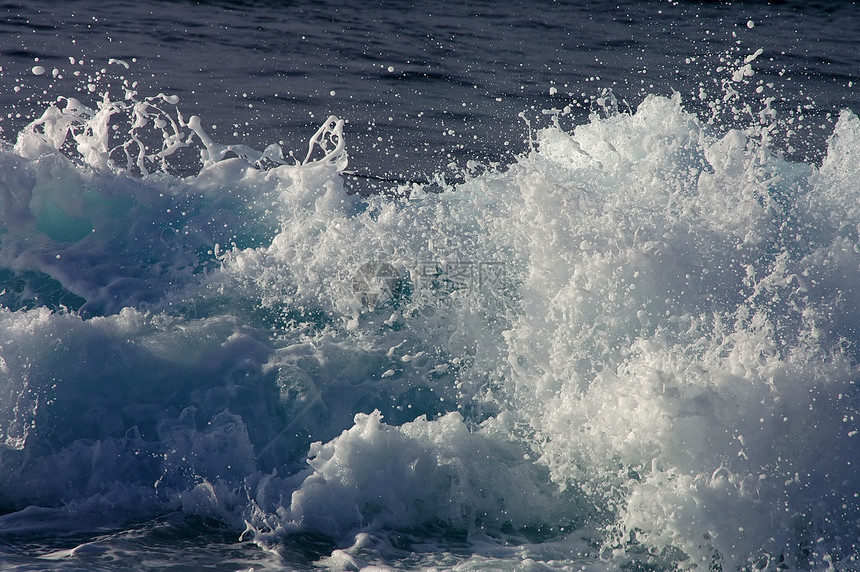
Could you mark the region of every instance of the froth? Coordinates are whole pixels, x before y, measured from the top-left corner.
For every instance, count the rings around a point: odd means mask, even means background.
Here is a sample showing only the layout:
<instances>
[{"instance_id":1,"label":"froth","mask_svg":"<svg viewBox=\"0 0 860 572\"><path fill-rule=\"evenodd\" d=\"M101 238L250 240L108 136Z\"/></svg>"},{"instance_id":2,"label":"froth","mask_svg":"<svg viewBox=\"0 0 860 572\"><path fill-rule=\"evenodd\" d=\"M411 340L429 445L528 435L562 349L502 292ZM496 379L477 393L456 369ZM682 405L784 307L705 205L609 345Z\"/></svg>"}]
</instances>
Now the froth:
<instances>
[{"instance_id":1,"label":"froth","mask_svg":"<svg viewBox=\"0 0 860 572\"><path fill-rule=\"evenodd\" d=\"M437 195L417 185L403 186L400 198L348 196L340 176L347 163L343 123L331 117L311 139L304 161L286 161L278 148L262 152L214 143L195 118L152 111L172 98L132 98L100 108L140 116L162 132L160 152L141 155L124 146L119 164L97 128L108 120L71 99L43 115L0 160L4 175L0 261L42 297L50 289L32 276L50 277L55 312L32 296L1 313L0 372L5 386L0 422L6 478L2 502L13 508L78 499L217 517L271 547L298 531L328 534L344 547L325 562L352 567L371 541L399 531L473 540L474 551L493 538L531 539L518 557L538 557L542 542L582 552L587 537L593 555L613 565L710 566L812 567L852 559L857 535L856 344L860 214L856 186L860 121L849 110L842 113L821 166L790 162L771 149L770 123L719 132L685 110L679 98L648 97L634 112L596 114L572 131L550 126L537 132L532 150L503 171L488 171ZM202 158L199 174L182 179L152 166L191 137ZM74 477L56 478L58 464ZM61 309L75 295L79 307Z\"/></svg>"}]
</instances>

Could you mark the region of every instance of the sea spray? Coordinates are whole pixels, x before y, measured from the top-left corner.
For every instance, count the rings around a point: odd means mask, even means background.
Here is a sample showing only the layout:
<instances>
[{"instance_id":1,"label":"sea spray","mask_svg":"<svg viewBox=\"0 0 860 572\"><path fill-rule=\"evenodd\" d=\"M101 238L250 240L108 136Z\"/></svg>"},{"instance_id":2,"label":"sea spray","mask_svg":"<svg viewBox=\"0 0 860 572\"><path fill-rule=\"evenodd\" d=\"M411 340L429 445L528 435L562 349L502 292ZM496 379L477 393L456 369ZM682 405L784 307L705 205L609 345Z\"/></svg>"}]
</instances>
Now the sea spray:
<instances>
[{"instance_id":1,"label":"sea spray","mask_svg":"<svg viewBox=\"0 0 860 572\"><path fill-rule=\"evenodd\" d=\"M538 153L510 169L509 175L531 169L536 176L521 179L522 203L512 210L522 215L521 257L528 257L531 273L521 289L524 310L508 333L512 389L544 444L538 448L555 481L618 503L617 541L606 545L608 559L645 545L652 555L678 561L680 566L742 566L745 562L802 567L825 554L841 559L854 557L856 424L855 308L849 301L857 290L856 221L845 221L845 207L832 208L855 188L836 193L820 185L833 160L845 162L844 142L853 135L858 118L844 111L821 169L786 162L744 133L710 134L676 101L648 97L633 115L619 115L578 127L570 136L552 129L543 133Z\"/></svg>"},{"instance_id":2,"label":"sea spray","mask_svg":"<svg viewBox=\"0 0 860 572\"><path fill-rule=\"evenodd\" d=\"M71 99L47 111L0 154L3 286L0 331L2 505L4 527L25 532L38 521L73 514L91 528L175 512L217 520L274 551L304 533L328 538L314 560L341 568L405 557L432 542L437 553L456 545L487 569L510 557L560 568L576 566L732 569L822 568L832 562L851 568L857 543L856 299L860 265L856 177L860 122L851 111L842 112L821 166L788 160L774 149L772 136L781 126L766 99L758 114L731 90L705 121L685 109L680 97L647 97L634 111L622 112L608 94L588 122L566 130L557 124L535 131L533 149L502 171L489 170L439 194L408 184L394 197L349 195L340 176L347 163L344 123L330 118L311 139L304 161L290 160L275 146L262 151L216 143L193 116L185 121L171 96L103 98L92 108ZM192 149L201 160L196 176L172 176L168 158ZM726 72L730 87L749 80L752 60L743 57ZM726 127L719 113L753 121L749 128ZM113 140L111 122L124 126Z\"/></svg>"}]
</instances>

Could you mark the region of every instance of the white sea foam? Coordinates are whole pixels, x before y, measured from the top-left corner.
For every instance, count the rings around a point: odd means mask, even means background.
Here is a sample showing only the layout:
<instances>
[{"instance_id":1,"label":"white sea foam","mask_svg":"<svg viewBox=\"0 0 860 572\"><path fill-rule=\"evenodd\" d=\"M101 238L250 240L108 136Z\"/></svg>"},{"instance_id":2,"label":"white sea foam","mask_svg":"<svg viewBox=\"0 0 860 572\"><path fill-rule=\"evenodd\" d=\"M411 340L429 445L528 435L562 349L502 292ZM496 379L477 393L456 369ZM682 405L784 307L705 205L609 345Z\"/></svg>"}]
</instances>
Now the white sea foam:
<instances>
[{"instance_id":1,"label":"white sea foam","mask_svg":"<svg viewBox=\"0 0 860 572\"><path fill-rule=\"evenodd\" d=\"M858 534L857 305L860 282L860 119L843 111L821 166L789 162L769 147L772 115L765 104L761 125L721 133L685 110L680 98L648 97L634 112L597 114L570 132L554 126L537 131L533 149L502 172L489 171L436 195L417 185L401 188L404 198L348 196L340 175L347 163L343 122L331 117L312 138L304 161L286 161L278 146L261 151L213 142L196 116L184 120L171 96L141 98L132 93L119 102L103 98L97 111L71 98L50 109L0 155L0 248L6 308L0 309L0 504L12 513L0 519L3 530L25 530L38 505L59 513L151 516L169 509L219 519L270 548L298 533L322 533L341 546L319 563L343 570L380 563L403 550L394 537L472 544L470 566L492 569L515 560L535 569L634 565L771 569L853 567ZM168 157L190 146L201 153L201 172L184 178L166 173ZM118 119L128 125L116 142L109 126Z\"/></svg>"}]
</instances>

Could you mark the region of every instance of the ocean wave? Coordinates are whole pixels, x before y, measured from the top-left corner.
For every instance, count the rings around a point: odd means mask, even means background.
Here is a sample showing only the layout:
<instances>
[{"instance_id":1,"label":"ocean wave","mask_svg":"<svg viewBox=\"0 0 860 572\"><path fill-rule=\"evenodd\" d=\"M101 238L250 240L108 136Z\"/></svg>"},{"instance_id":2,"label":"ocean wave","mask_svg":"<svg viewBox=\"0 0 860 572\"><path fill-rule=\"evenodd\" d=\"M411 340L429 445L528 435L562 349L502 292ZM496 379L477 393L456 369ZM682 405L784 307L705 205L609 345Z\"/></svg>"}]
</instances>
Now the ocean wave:
<instances>
[{"instance_id":1,"label":"ocean wave","mask_svg":"<svg viewBox=\"0 0 860 572\"><path fill-rule=\"evenodd\" d=\"M687 110L680 97L647 96L634 111L620 111L607 93L587 122L566 130L557 122L534 131L530 150L505 168L483 169L438 193L406 181L394 193L362 197L345 191L348 132L337 118L325 120L300 161L274 146L262 151L214 143L195 116L185 120L172 96L141 97L130 91L120 102L105 97L93 109L72 98L50 108L0 152L0 302L0 507L0 531L25 531L50 514L90 515L82 527L151 518L173 511L216 520L271 550L302 534L323 535L333 544L316 556L320 564L346 570L405 555L433 542L437 553L460 545L474 566L492 568L515 557L551 568L648 566L665 569L756 569L852 567L858 532L857 342L860 253L860 120L849 110L842 111L821 165L787 160L773 142L782 127L766 97L755 110L747 104L748 127L723 129ZM200 169L189 176L171 173L172 152L198 152ZM744 82L756 53L728 73L732 83ZM714 113L741 101L738 91L727 91Z\"/></svg>"}]
</instances>

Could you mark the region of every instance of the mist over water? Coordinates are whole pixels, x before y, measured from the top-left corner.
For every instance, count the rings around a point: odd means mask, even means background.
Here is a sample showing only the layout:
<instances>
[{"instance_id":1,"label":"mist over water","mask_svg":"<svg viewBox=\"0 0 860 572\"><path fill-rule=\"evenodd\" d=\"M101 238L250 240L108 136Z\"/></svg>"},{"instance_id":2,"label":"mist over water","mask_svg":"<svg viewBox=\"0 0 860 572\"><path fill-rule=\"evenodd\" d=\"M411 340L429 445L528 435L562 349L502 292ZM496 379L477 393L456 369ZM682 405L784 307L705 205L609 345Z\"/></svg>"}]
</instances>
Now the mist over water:
<instances>
[{"instance_id":1,"label":"mist over water","mask_svg":"<svg viewBox=\"0 0 860 572\"><path fill-rule=\"evenodd\" d=\"M860 268L860 150L853 6L648 4L520 5L351 7L347 5L250 3L78 5L3 5L0 192L0 560L7 569L176 569L853 570L860 538L857 399Z\"/></svg>"}]
</instances>

